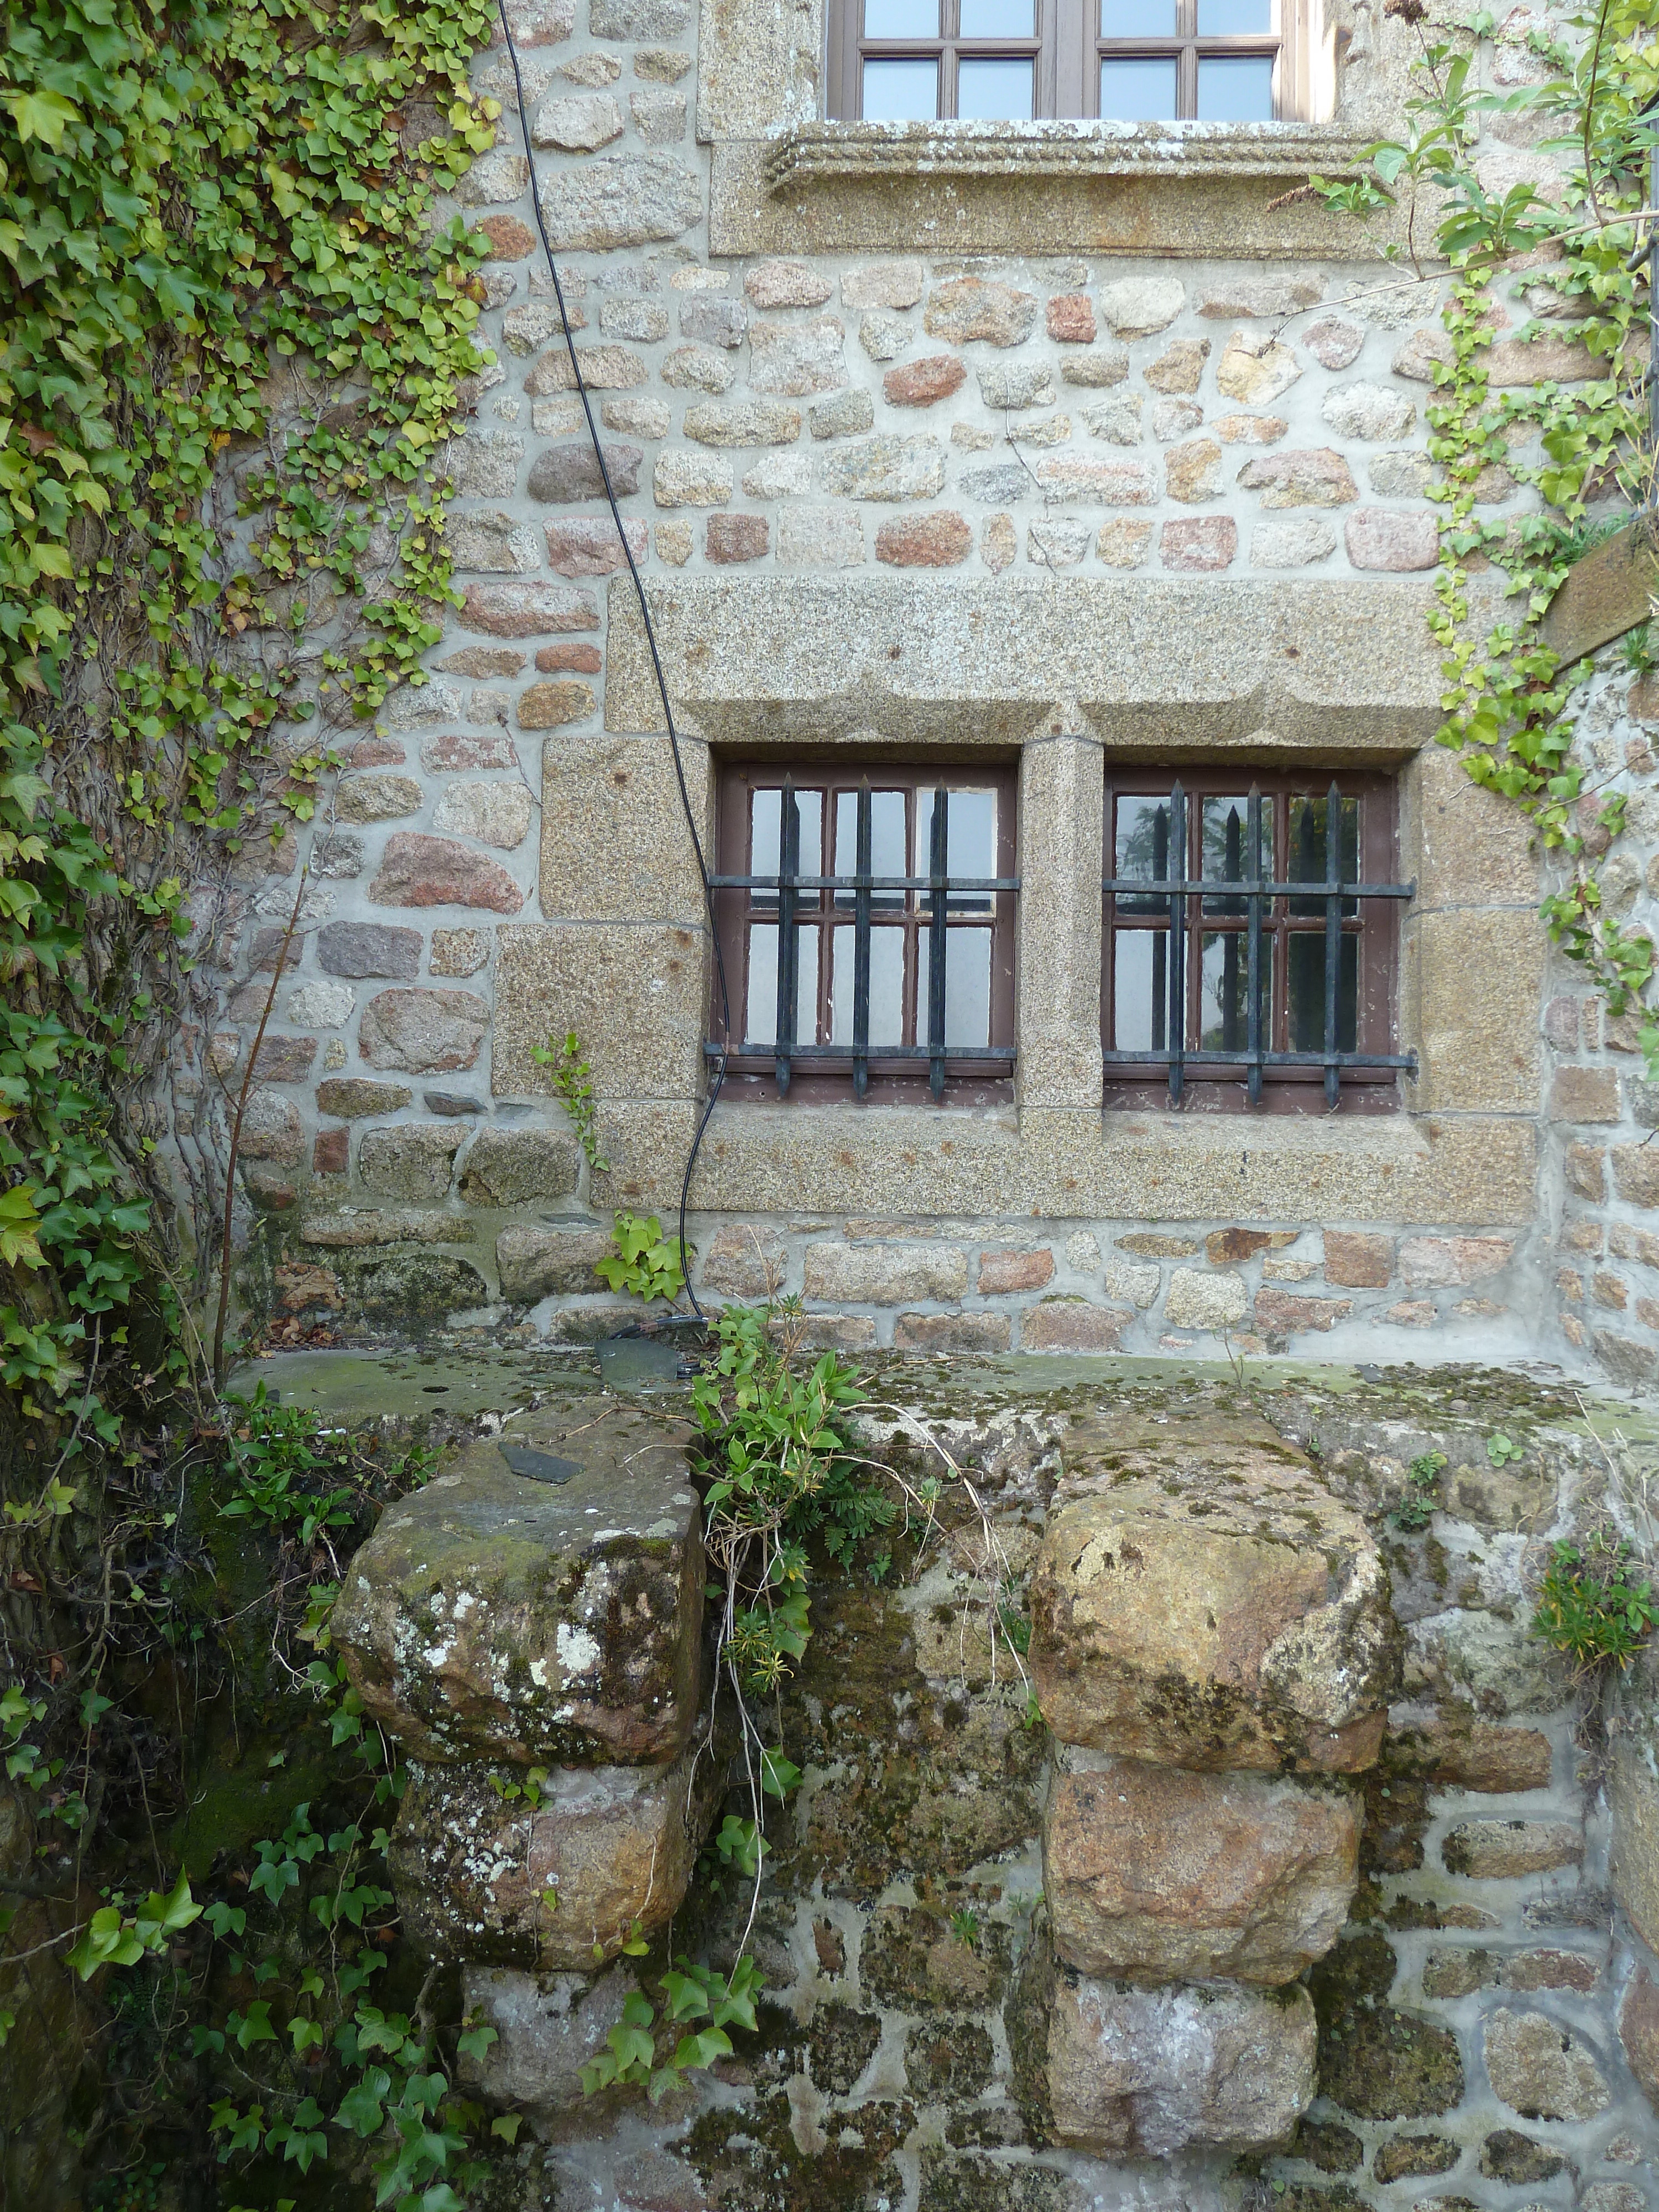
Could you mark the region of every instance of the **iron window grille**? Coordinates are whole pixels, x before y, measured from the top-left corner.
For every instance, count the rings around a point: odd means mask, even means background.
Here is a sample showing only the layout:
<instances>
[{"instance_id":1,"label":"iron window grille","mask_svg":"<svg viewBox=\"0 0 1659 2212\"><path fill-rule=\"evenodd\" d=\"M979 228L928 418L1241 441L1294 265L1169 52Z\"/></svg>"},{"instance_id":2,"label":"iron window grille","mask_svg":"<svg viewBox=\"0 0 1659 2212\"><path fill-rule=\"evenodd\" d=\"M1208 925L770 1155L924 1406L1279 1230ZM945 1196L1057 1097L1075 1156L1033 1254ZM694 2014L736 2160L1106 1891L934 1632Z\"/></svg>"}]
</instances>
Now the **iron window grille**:
<instances>
[{"instance_id":1,"label":"iron window grille","mask_svg":"<svg viewBox=\"0 0 1659 2212\"><path fill-rule=\"evenodd\" d=\"M1311 69L1316 0L831 0L827 78L831 116L879 121L975 120L1096 117L1126 122L1193 119L1243 123L1310 118L1316 102Z\"/></svg>"},{"instance_id":2,"label":"iron window grille","mask_svg":"<svg viewBox=\"0 0 1659 2212\"><path fill-rule=\"evenodd\" d=\"M1014 1066L1013 1020L1014 792L1012 774L921 769L857 775L803 767L797 775L749 767L727 772L720 816L720 872L713 877L735 1036L705 1046L738 1074L768 1074L783 1098L799 1073L848 1078L854 1097L866 1097L872 1076L917 1079L924 1070L935 1100L956 1073L1007 1077Z\"/></svg>"},{"instance_id":3,"label":"iron window grille","mask_svg":"<svg viewBox=\"0 0 1659 2212\"><path fill-rule=\"evenodd\" d=\"M1163 1068L1170 1105L1180 1105L1190 1082L1241 1085L1250 1106L1261 1104L1265 1085L1291 1091L1318 1078L1327 1108L1337 1107L1345 1086L1392 1086L1401 1071L1415 1072L1416 1055L1392 1051L1395 918L1416 886L1385 879L1394 863L1391 788L1381 779L1334 779L1322 795L1285 778L1242 793L1218 780L1195 790L1131 775L1108 794L1109 874L1103 879L1105 902L1103 1049L1108 1089Z\"/></svg>"}]
</instances>

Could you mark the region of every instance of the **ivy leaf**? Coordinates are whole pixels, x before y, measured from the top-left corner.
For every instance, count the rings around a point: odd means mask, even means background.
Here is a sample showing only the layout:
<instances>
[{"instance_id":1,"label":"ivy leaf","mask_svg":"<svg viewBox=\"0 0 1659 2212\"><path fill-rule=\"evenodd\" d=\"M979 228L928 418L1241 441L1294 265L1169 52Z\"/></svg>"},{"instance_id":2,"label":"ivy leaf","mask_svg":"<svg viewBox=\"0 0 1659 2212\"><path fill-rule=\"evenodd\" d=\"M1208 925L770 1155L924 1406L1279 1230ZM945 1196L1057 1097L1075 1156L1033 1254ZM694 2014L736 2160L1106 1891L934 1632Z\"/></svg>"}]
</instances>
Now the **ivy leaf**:
<instances>
[{"instance_id":1,"label":"ivy leaf","mask_svg":"<svg viewBox=\"0 0 1659 2212\"><path fill-rule=\"evenodd\" d=\"M60 146L68 124L80 120L80 112L71 101L49 89L0 95L0 104L9 111L20 137L25 142L38 138L56 151Z\"/></svg>"}]
</instances>

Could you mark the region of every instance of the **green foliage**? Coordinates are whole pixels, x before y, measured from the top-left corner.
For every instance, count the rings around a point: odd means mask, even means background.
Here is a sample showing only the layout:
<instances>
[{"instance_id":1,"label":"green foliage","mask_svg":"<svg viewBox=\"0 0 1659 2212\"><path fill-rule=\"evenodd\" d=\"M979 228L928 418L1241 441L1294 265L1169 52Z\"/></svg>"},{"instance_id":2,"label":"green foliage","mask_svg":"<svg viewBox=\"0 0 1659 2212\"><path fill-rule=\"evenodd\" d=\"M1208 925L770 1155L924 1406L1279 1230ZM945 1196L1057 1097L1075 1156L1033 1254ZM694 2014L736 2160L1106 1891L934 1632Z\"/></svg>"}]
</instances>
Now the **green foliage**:
<instances>
[{"instance_id":1,"label":"green foliage","mask_svg":"<svg viewBox=\"0 0 1659 2212\"><path fill-rule=\"evenodd\" d=\"M981 1933L981 1923L977 1911L969 1905L954 1910L950 1917L950 1929L952 1939L963 1948L972 1950L977 1944Z\"/></svg>"},{"instance_id":2,"label":"green foliage","mask_svg":"<svg viewBox=\"0 0 1659 2212\"><path fill-rule=\"evenodd\" d=\"M1408 1488L1400 1504L1393 1509L1390 1517L1395 1526L1404 1532L1418 1532L1429 1526L1443 1503L1439 1491L1439 1476L1448 1462L1446 1454L1432 1449L1413 1459L1407 1470Z\"/></svg>"},{"instance_id":3,"label":"green foliage","mask_svg":"<svg viewBox=\"0 0 1659 2212\"><path fill-rule=\"evenodd\" d=\"M191 929L184 887L222 871L244 838L311 818L328 750L301 732L324 691L362 714L417 672L450 592L438 458L477 353L476 250L458 221L434 226L434 200L494 139L492 109L471 98L466 69L492 18L487 0L237 0L224 10L168 9L159 0L19 0L0 57L0 1257L39 1273L38 1289L0 1305L0 1380L23 1419L60 1427L69 1455L121 1443L121 1414L182 1372L181 1310L149 1178L149 1141L125 1117L175 1026ZM141 1300L161 1324L163 1349L139 1357L131 1315ZM327 649L301 648L313 613L336 622ZM389 575L364 558L377 532L396 549ZM233 489L214 472L234 447L243 461Z\"/></svg>"},{"instance_id":4,"label":"green foliage","mask_svg":"<svg viewBox=\"0 0 1659 2212\"><path fill-rule=\"evenodd\" d=\"M226 1401L228 1471L235 1478L233 1493L218 1507L222 1518L253 1519L273 1531L294 1535L303 1547L361 1522L366 1509L422 1484L430 1470L431 1457L421 1445L392 1455L382 1463L377 1452L343 1431L325 1430L319 1415L307 1407L285 1407L270 1398L262 1380L250 1401L231 1396Z\"/></svg>"},{"instance_id":5,"label":"green foliage","mask_svg":"<svg viewBox=\"0 0 1659 2212\"><path fill-rule=\"evenodd\" d=\"M131 1914L124 1911L125 1900L118 1893L109 1904L95 1911L66 1958L83 1982L105 1965L128 1966L164 1949L172 1937L201 1917L203 1907L193 1900L188 1880L181 1872L171 1893L152 1892Z\"/></svg>"},{"instance_id":6,"label":"green foliage","mask_svg":"<svg viewBox=\"0 0 1659 2212\"><path fill-rule=\"evenodd\" d=\"M532 1059L551 1069L554 1089L568 1113L591 1173L609 1172L611 1163L599 1152L597 1123L598 1118L591 1068L583 1054L578 1034L573 1030L566 1033L562 1047L532 1046Z\"/></svg>"},{"instance_id":7,"label":"green foliage","mask_svg":"<svg viewBox=\"0 0 1659 2212\"><path fill-rule=\"evenodd\" d=\"M1571 1657L1581 1668L1593 1669L1613 1663L1626 1669L1659 1620L1659 1610L1649 1580L1633 1581L1629 1569L1632 1551L1628 1542L1596 1529L1583 1547L1563 1540L1553 1546L1551 1563L1540 1586L1540 1603L1532 1625L1533 1634Z\"/></svg>"},{"instance_id":8,"label":"green foliage","mask_svg":"<svg viewBox=\"0 0 1659 2212\"><path fill-rule=\"evenodd\" d=\"M1607 524L1589 509L1614 494L1637 511L1653 503L1655 461L1644 429L1648 270L1638 226L1659 64L1649 0L1607 0L1529 33L1542 81L1508 93L1481 90L1472 40L1490 35L1494 19L1482 13L1455 38L1426 43L1404 139L1370 149L1374 183L1359 189L1316 180L1326 204L1360 216L1393 201L1411 206L1407 252L1431 249L1450 260L1455 279L1443 316L1453 360L1435 365L1429 452L1441 467L1440 560L1431 626L1443 652L1443 744L1457 752L1473 781L1517 803L1568 873L1540 909L1551 938L1605 994L1611 1015L1633 1014L1650 1074L1659 1074L1659 1025L1648 1006L1655 963L1650 941L1607 911L1595 862L1626 826L1620 801L1586 805L1585 770L1574 752L1571 703L1590 666L1568 666L1539 635L1541 616L1571 563ZM1587 380L1492 388L1486 359L1498 324L1491 289L1508 274L1510 297L1546 291L1600 370ZM1526 118L1566 167L1565 191L1553 204L1523 183L1497 198L1476 175L1473 151L1482 117L1495 112ZM1498 465L1538 489L1545 512L1508 522L1482 521L1475 511L1481 472ZM1503 571L1513 610L1482 638L1469 629L1468 565L1479 555ZM1522 319L1511 336L1522 343L1558 326ZM1536 437L1542 459L1520 462L1516 441ZM1419 206L1435 209L1431 239L1418 236Z\"/></svg>"},{"instance_id":9,"label":"green foliage","mask_svg":"<svg viewBox=\"0 0 1659 2212\"><path fill-rule=\"evenodd\" d=\"M596 1271L613 1291L630 1293L647 1302L659 1298L675 1300L684 1288L684 1250L678 1238L665 1238L658 1217L640 1218L619 1212L614 1216L613 1237L616 1252L596 1263Z\"/></svg>"},{"instance_id":10,"label":"green foliage","mask_svg":"<svg viewBox=\"0 0 1659 2212\"><path fill-rule=\"evenodd\" d=\"M706 2068L733 2050L726 2028L733 2025L752 2031L756 2027L755 2000L764 1981L752 1958L740 1957L728 1978L683 1954L659 1980L663 2000L660 2010L637 1991L626 2001L621 2022L608 2033L606 2049L580 2071L582 2088L589 2095L612 2086L642 2085L654 2105L689 2072ZM661 2030L693 2020L708 2024L678 2038L672 2054L657 2064L657 2039Z\"/></svg>"},{"instance_id":11,"label":"green foliage","mask_svg":"<svg viewBox=\"0 0 1659 2212\"><path fill-rule=\"evenodd\" d=\"M1489 1462L1495 1468L1501 1468L1508 1463L1521 1460L1524 1455L1524 1448L1503 1431L1498 1431L1487 1439L1486 1448Z\"/></svg>"}]
</instances>

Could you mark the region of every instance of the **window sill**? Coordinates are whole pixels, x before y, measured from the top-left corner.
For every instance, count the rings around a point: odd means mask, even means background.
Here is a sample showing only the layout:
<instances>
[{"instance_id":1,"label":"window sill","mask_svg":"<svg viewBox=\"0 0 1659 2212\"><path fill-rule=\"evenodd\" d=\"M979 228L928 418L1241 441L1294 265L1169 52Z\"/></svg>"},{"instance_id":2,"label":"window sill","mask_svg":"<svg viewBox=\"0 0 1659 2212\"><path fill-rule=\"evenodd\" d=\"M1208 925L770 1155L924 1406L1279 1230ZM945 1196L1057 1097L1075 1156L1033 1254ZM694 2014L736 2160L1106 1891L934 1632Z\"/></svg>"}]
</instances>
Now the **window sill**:
<instances>
[{"instance_id":1,"label":"window sill","mask_svg":"<svg viewBox=\"0 0 1659 2212\"><path fill-rule=\"evenodd\" d=\"M1355 257L1353 222L1316 203L1271 205L1313 173L1335 177L1355 174L1370 137L1324 125L1119 124L1085 120L1012 123L799 122L752 137L714 133L710 246L715 255L902 251L1037 255L1080 252L1271 260ZM1389 240L1401 219L1378 218L1365 242L1371 252Z\"/></svg>"},{"instance_id":2,"label":"window sill","mask_svg":"<svg viewBox=\"0 0 1659 2212\"><path fill-rule=\"evenodd\" d=\"M832 121L796 125L775 141L766 163L767 188L775 194L798 182L837 177L1008 176L1304 178L1311 171L1339 178L1355 174L1370 139L1364 134L1297 122L1241 125L1189 121L1155 124L1082 120L892 123Z\"/></svg>"}]
</instances>

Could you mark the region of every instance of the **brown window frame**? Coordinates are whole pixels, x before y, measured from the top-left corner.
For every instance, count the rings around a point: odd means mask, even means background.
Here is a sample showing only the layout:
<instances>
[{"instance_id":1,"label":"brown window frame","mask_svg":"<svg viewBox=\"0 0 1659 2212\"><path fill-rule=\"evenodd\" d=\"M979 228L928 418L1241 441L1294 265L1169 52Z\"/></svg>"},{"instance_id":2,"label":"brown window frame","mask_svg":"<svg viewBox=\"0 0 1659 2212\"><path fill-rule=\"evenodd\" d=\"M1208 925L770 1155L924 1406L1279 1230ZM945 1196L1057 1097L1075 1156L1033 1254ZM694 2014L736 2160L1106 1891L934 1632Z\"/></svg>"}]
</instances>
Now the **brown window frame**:
<instances>
[{"instance_id":1,"label":"brown window frame","mask_svg":"<svg viewBox=\"0 0 1659 2212\"><path fill-rule=\"evenodd\" d=\"M1011 1098L1016 1054L1015 962L1018 770L1007 763L909 754L870 761L797 755L784 759L725 761L719 763L714 891L717 930L732 1034L725 1033L720 974L714 976L708 1057L726 1056L727 1089L755 1097L821 1102L848 1098L893 1103L947 1097L952 1105L1005 1103ZM849 879L856 875L856 854L845 868L836 848L837 793L905 791L907 846L914 854L918 808L933 786L951 783L994 790L998 801L995 880L1008 887L991 891L989 1044L983 1049L954 1047L929 1056L919 932L931 924L932 890L906 890L902 918L872 917L871 927L903 931L902 1053L872 1044L863 1054L817 1042L829 1036L833 970L829 934L836 927L858 927L856 903L822 885L796 894L795 927L820 932L815 1040L780 1056L775 1047L743 1048L750 923L776 924L780 908L744 881L752 875L750 795L789 784L826 793L823 875ZM984 929L983 915L952 914L946 904L946 940L957 929ZM947 850L945 885L955 882Z\"/></svg>"},{"instance_id":2,"label":"brown window frame","mask_svg":"<svg viewBox=\"0 0 1659 2212\"><path fill-rule=\"evenodd\" d=\"M1316 769L1267 772L1189 765L1176 768L1109 767L1106 781L1103 882L1114 881L1118 800L1130 797L1165 797L1179 785L1186 797L1185 875L1157 879L1198 883L1202 879L1202 799L1261 797L1264 830L1272 810L1271 884L1288 858L1288 809L1292 797L1323 798L1333 787L1342 799L1358 799L1358 896L1341 902L1340 935L1357 940L1356 1031L1352 1048L1334 1066L1316 1054L1308 1066L1258 1065L1254 1079L1245 1057L1197 1060L1203 936L1246 934L1249 900L1233 891L1228 912L1218 912L1213 899L1194 890L1181 896L1186 1021L1181 1053L1115 1054L1116 938L1130 931L1168 933L1165 921L1144 908L1119 913L1119 893L1103 890L1101 1018L1105 1103L1109 1109L1177 1107L1187 1109L1293 1113L1392 1110L1399 1103L1399 1074L1414 1070L1416 1056L1396 1050L1399 915L1415 886L1396 882L1398 785L1391 775ZM1324 934L1328 910L1319 883L1310 883L1297 899L1325 910L1291 915L1291 896L1262 897L1262 938L1271 964L1269 1054L1289 1051L1289 942L1293 936Z\"/></svg>"},{"instance_id":3,"label":"brown window frame","mask_svg":"<svg viewBox=\"0 0 1659 2212\"><path fill-rule=\"evenodd\" d=\"M1100 35L1100 0L1036 0L1035 38L963 41L957 34L961 0L941 0L940 33L934 39L869 41L863 37L864 0L830 0L827 66L828 115L833 119L860 119L862 64L865 59L937 59L939 71L939 120L956 119L957 63L960 58L1035 58L1034 112L1036 119L1100 119L1100 60L1173 57L1177 63L1176 120L1195 118L1198 60L1270 55L1276 59L1274 120L1307 118L1310 95L1310 45L1314 0L1277 0L1279 28L1264 34L1200 38L1197 29L1197 0L1176 0L1176 27L1170 36L1110 39Z\"/></svg>"}]
</instances>

